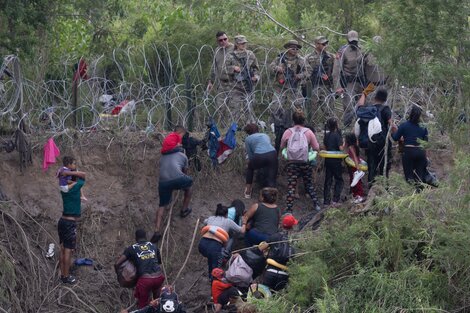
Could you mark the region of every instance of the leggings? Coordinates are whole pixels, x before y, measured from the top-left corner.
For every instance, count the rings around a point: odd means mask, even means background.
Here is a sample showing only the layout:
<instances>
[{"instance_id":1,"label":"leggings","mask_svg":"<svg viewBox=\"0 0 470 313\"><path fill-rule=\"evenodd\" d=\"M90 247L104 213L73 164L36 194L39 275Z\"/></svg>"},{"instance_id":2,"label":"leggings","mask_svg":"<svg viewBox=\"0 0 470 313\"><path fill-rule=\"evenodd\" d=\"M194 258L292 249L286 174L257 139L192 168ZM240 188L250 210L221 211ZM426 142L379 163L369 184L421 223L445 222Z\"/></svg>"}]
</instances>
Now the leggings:
<instances>
[{"instance_id":1,"label":"leggings","mask_svg":"<svg viewBox=\"0 0 470 313\"><path fill-rule=\"evenodd\" d=\"M265 169L265 181L264 185L267 187L276 187L276 179L278 167L278 163L277 154L275 150L261 154L254 154L253 158L249 161L246 176L246 184L252 184L253 182L254 171L260 169Z\"/></svg>"},{"instance_id":2,"label":"leggings","mask_svg":"<svg viewBox=\"0 0 470 313\"><path fill-rule=\"evenodd\" d=\"M286 202L286 211L292 211L294 200L294 195L296 191L297 182L298 178L302 178L303 180L306 192L312 200L314 207L318 205L318 202L314 188L312 178L312 174L313 168L311 164L302 162L303 163L290 163L287 165L288 185L288 192Z\"/></svg>"}]
</instances>

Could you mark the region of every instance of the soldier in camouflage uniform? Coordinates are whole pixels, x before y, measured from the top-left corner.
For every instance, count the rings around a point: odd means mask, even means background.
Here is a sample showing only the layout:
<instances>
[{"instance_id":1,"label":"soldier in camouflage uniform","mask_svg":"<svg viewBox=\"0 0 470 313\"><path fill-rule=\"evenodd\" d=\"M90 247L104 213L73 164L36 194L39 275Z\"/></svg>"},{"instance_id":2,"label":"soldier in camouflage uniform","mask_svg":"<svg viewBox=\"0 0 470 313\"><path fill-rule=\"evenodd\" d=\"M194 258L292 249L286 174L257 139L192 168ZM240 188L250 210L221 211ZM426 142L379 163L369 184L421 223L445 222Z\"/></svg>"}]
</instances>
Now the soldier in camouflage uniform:
<instances>
[{"instance_id":1,"label":"soldier in camouflage uniform","mask_svg":"<svg viewBox=\"0 0 470 313\"><path fill-rule=\"evenodd\" d=\"M292 108L298 108L303 109L304 103L304 98L301 93L301 85L305 84L306 80L308 79L308 75L304 58L298 55L298 51L303 47L295 40L289 40L284 46L287 50L281 53L274 59L270 65L271 72L275 74L276 79L273 85L274 92L272 101L270 105L270 109L272 116L272 122L274 123L276 139L275 144L276 151L279 152L281 138L285 130L293 125L292 120Z\"/></svg>"},{"instance_id":2,"label":"soldier in camouflage uniform","mask_svg":"<svg viewBox=\"0 0 470 313\"><path fill-rule=\"evenodd\" d=\"M228 75L230 84L233 86L229 93L229 108L232 120L237 122L238 125L244 125L247 123L251 123L256 122L253 109L254 103L254 96L253 92L256 84L260 79L258 62L254 53L246 48L247 41L245 36L241 35L234 36L235 42L235 46L234 51L227 56L225 70Z\"/></svg>"},{"instance_id":3,"label":"soldier in camouflage uniform","mask_svg":"<svg viewBox=\"0 0 470 313\"><path fill-rule=\"evenodd\" d=\"M233 52L234 46L233 44L229 42L229 39L225 32L220 31L216 33L216 38L218 46L215 51L209 80L207 86L207 92L210 92L214 88L216 92L215 98L216 110L217 115L221 117L228 116L228 95L233 86L228 74L225 70L225 64L228 55ZM226 123L231 122L227 120Z\"/></svg>"},{"instance_id":4,"label":"soldier in camouflage uniform","mask_svg":"<svg viewBox=\"0 0 470 313\"><path fill-rule=\"evenodd\" d=\"M333 71L333 82L336 89L336 93L341 94L343 105L343 124L345 127L349 127L355 117L356 98L360 96L366 84L366 80L364 70L367 65L364 54L358 44L359 37L357 32L352 30L347 33L348 44L339 49L336 55Z\"/></svg>"},{"instance_id":5,"label":"soldier in camouflage uniform","mask_svg":"<svg viewBox=\"0 0 470 313\"><path fill-rule=\"evenodd\" d=\"M326 37L322 36L319 36L314 39L315 49L314 51L305 57L308 73L312 86L312 93L311 106L308 111L314 113L315 121L319 124L323 124L325 121L327 116L332 114L334 106L334 98L331 94L332 82L332 73L335 56L326 50L327 49L328 41Z\"/></svg>"}]
</instances>

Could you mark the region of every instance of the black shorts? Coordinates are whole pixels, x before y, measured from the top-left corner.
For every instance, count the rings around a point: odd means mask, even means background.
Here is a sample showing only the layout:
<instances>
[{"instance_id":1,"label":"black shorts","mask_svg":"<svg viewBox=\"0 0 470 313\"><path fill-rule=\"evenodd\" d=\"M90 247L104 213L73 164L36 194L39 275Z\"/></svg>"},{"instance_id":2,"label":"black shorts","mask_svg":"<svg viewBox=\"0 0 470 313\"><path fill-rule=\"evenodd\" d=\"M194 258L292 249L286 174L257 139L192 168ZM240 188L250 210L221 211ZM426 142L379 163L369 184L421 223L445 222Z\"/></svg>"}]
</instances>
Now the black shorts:
<instances>
[{"instance_id":1,"label":"black shorts","mask_svg":"<svg viewBox=\"0 0 470 313\"><path fill-rule=\"evenodd\" d=\"M62 244L64 248L71 249L75 249L76 245L76 221L68 220L61 218L58 222L58 230L59 240L60 244Z\"/></svg>"}]
</instances>

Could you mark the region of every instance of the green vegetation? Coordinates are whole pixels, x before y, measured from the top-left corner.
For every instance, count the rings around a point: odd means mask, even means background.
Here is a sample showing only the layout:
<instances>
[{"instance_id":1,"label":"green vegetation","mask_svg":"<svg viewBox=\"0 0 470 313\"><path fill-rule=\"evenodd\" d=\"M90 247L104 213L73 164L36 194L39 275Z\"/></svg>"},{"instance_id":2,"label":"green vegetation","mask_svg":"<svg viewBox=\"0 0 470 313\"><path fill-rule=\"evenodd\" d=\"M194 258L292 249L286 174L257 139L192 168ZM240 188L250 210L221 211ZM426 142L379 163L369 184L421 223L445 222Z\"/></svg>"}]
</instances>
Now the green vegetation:
<instances>
[{"instance_id":1,"label":"green vegetation","mask_svg":"<svg viewBox=\"0 0 470 313\"><path fill-rule=\"evenodd\" d=\"M353 216L341 209L329 211L319 231L298 246L305 254L295 259L291 267L291 282L288 289L270 301L259 301L258 306L265 312L419 312L466 311L470 297L470 167L468 125L455 122L462 113L470 119L470 34L469 30L470 2L457 0L320 0L316 1L300 0L221 1L211 0L82 0L72 1L50 0L0 0L0 55L17 54L21 59L24 76L36 82L65 79L70 85L73 65L81 56L91 61L103 57L98 70L111 80L126 80L129 85L129 93L140 93L140 88L132 89L134 83L151 82L156 86L167 86L163 73L164 62L174 62L174 80L183 85L186 72L194 71L196 86L205 85L213 52L203 45L215 46L214 37L217 30L224 30L233 36L240 32L249 38L251 48L263 47L278 48L295 33L310 43L316 35L327 34L334 51L345 42L343 34L350 29L358 30L365 46L373 53L390 77L389 84L396 90L403 86L420 91L432 106L436 121L430 128L432 135L441 132L450 135L454 166L447 180L437 189L426 189L418 195L397 175L391 175L387 191L378 185L377 195L368 212L359 216ZM0 252L0 303L11 301L14 284L6 288L8 282L15 282L13 264ZM142 95L144 108L136 118L143 123L164 114L163 108L145 107L149 101L166 101L166 95ZM261 49L258 53L260 61L270 60L270 52ZM383 37L383 43L373 45L370 40L375 34ZM83 109L87 127L92 123L93 115ZM184 45L194 47L194 51L179 48ZM56 88L71 90L65 83ZM401 99L392 99L392 105Z\"/></svg>"}]
</instances>

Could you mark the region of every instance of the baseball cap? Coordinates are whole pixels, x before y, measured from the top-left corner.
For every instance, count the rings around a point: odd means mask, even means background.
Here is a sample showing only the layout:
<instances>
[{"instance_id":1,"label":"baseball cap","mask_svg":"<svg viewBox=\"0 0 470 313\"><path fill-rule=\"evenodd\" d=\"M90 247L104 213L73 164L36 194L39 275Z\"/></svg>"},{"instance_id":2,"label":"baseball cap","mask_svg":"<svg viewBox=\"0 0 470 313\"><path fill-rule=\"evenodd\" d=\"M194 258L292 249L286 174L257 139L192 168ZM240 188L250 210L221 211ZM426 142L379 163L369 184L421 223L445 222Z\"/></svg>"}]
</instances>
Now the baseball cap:
<instances>
[{"instance_id":1,"label":"baseball cap","mask_svg":"<svg viewBox=\"0 0 470 313\"><path fill-rule=\"evenodd\" d=\"M347 38L349 42L352 41L357 41L359 40L359 36L357 31L352 30L348 32L347 37Z\"/></svg>"},{"instance_id":2,"label":"baseball cap","mask_svg":"<svg viewBox=\"0 0 470 313\"><path fill-rule=\"evenodd\" d=\"M236 44L248 43L246 42L248 42L245 36L243 35L238 35L234 37L234 40Z\"/></svg>"},{"instance_id":3,"label":"baseball cap","mask_svg":"<svg viewBox=\"0 0 470 313\"><path fill-rule=\"evenodd\" d=\"M288 214L290 215L285 215L282 220L282 224L283 228L289 229L298 224L298 220L292 215Z\"/></svg>"}]
</instances>

